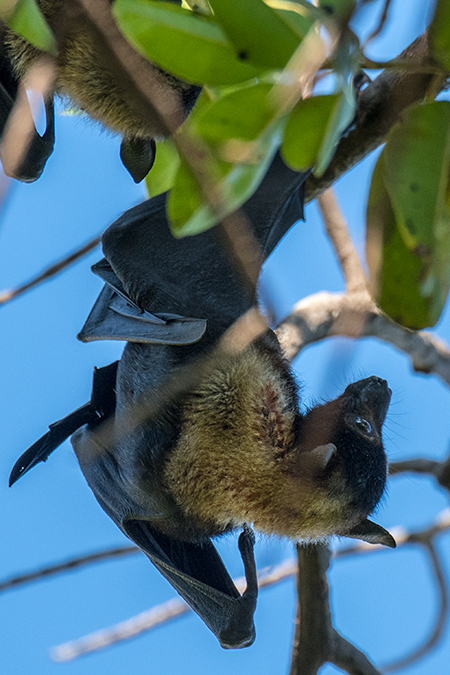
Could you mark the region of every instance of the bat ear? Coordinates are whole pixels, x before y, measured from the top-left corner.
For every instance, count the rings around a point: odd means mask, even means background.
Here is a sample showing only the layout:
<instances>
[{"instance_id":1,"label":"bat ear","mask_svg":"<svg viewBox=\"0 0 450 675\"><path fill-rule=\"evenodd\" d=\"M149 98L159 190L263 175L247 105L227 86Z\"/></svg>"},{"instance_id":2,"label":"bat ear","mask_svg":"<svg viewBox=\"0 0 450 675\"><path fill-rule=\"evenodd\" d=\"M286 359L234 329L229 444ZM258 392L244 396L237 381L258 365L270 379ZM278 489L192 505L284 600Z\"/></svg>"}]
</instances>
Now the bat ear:
<instances>
[{"instance_id":1,"label":"bat ear","mask_svg":"<svg viewBox=\"0 0 450 675\"><path fill-rule=\"evenodd\" d=\"M154 163L156 155L156 145L154 139L124 138L121 143L120 156L123 164L130 174L135 182L138 183L142 181L151 169Z\"/></svg>"},{"instance_id":2,"label":"bat ear","mask_svg":"<svg viewBox=\"0 0 450 675\"><path fill-rule=\"evenodd\" d=\"M328 463L337 450L336 446L332 443L327 443L329 444L319 445L310 451L302 453L300 456L303 469L313 474L319 474L325 469Z\"/></svg>"},{"instance_id":3,"label":"bat ear","mask_svg":"<svg viewBox=\"0 0 450 675\"><path fill-rule=\"evenodd\" d=\"M396 548L396 542L389 532L379 525L367 519L366 519L342 535L347 537L360 539L372 544L379 544L393 548Z\"/></svg>"}]
</instances>

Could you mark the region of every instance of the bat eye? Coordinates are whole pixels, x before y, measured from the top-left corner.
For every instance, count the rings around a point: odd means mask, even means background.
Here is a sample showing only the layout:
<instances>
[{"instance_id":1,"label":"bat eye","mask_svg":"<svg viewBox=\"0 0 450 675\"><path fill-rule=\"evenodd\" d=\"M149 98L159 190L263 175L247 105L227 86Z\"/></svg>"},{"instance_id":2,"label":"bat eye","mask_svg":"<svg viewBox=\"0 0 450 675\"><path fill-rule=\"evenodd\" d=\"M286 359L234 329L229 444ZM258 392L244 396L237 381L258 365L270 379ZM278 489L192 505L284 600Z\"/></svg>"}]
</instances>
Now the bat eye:
<instances>
[{"instance_id":1,"label":"bat eye","mask_svg":"<svg viewBox=\"0 0 450 675\"><path fill-rule=\"evenodd\" d=\"M370 423L364 418L360 417L356 417L355 420L356 425L363 431L368 434L372 432L372 427Z\"/></svg>"}]
</instances>

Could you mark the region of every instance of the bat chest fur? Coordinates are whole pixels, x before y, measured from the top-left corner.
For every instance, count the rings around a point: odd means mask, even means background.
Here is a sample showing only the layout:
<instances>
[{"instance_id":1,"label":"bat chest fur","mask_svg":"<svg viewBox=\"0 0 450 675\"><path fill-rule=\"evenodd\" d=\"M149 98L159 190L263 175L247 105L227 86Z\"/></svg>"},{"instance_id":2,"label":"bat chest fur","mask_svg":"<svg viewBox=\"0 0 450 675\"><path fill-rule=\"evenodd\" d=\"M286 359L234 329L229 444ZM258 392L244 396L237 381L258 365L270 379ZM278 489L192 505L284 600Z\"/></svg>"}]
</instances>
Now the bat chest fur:
<instances>
[{"instance_id":1,"label":"bat chest fur","mask_svg":"<svg viewBox=\"0 0 450 675\"><path fill-rule=\"evenodd\" d=\"M169 490L186 515L198 521L199 526L216 523L217 532L249 522L262 532L293 536L298 536L298 524L309 510L313 486L305 479L301 489L286 469L295 441L296 402L286 381L272 360L248 347L240 356L226 359L192 395L184 406L181 435L165 467L165 480Z\"/></svg>"}]
</instances>

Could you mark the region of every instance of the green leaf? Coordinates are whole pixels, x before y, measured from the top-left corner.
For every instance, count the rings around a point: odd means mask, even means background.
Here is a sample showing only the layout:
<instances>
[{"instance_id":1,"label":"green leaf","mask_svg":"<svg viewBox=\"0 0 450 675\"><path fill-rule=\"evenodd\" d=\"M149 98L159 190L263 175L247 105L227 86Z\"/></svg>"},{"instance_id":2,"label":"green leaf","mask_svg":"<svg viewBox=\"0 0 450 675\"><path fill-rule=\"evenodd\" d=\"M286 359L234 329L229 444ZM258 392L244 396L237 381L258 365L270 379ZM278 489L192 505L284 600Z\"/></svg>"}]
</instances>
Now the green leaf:
<instances>
[{"instance_id":1,"label":"green leaf","mask_svg":"<svg viewBox=\"0 0 450 675\"><path fill-rule=\"evenodd\" d=\"M445 304L450 284L450 220L449 197L450 141L450 102L441 101L408 107L402 117L402 121L393 128L388 137L387 143L374 173L368 210L368 259L372 277L377 281L380 306L394 319L411 328L421 328L436 324Z\"/></svg>"},{"instance_id":2,"label":"green leaf","mask_svg":"<svg viewBox=\"0 0 450 675\"><path fill-rule=\"evenodd\" d=\"M183 161L176 177L174 186L170 194L168 206L168 215L171 225L171 230L175 236L185 236L197 234L212 227L223 217L239 208L253 193L263 178L280 144L281 136L282 122L278 122L268 129L260 140L258 146L259 151L257 159L254 163L239 163L233 164L217 160L213 163L207 159L202 167L204 173L212 179L214 192L219 196L220 207L216 210L212 208L205 198L197 180L190 168Z\"/></svg>"},{"instance_id":3,"label":"green leaf","mask_svg":"<svg viewBox=\"0 0 450 675\"><path fill-rule=\"evenodd\" d=\"M162 193L170 189L174 183L176 174L180 165L180 159L178 153L172 140L168 139L157 143L156 158L153 166L150 172L146 176L145 180L148 196L152 197Z\"/></svg>"},{"instance_id":4,"label":"green leaf","mask_svg":"<svg viewBox=\"0 0 450 675\"><path fill-rule=\"evenodd\" d=\"M313 25L314 24L314 20L303 8L292 2L288 2L284 0L281 0L280 6L285 6L292 5L292 9L281 8L277 10L277 0L274 0L269 4L273 7L277 13L301 39L305 37Z\"/></svg>"},{"instance_id":5,"label":"green leaf","mask_svg":"<svg viewBox=\"0 0 450 675\"><path fill-rule=\"evenodd\" d=\"M190 7L191 10L202 13L207 15L211 15L211 9L209 5L208 0L184 0L186 4ZM179 0L174 0L177 1Z\"/></svg>"},{"instance_id":6,"label":"green leaf","mask_svg":"<svg viewBox=\"0 0 450 675\"><path fill-rule=\"evenodd\" d=\"M272 120L275 112L268 99L268 95L272 88L271 84L262 83L244 88L226 95L211 105L195 120L197 129L202 137L211 142L218 142L234 138L248 140L254 140L259 136Z\"/></svg>"},{"instance_id":7,"label":"green leaf","mask_svg":"<svg viewBox=\"0 0 450 675\"><path fill-rule=\"evenodd\" d=\"M281 150L284 159L290 167L297 171L305 170L315 165L334 109L338 102L338 94L312 97L301 101L294 107L287 122Z\"/></svg>"},{"instance_id":8,"label":"green leaf","mask_svg":"<svg viewBox=\"0 0 450 675\"><path fill-rule=\"evenodd\" d=\"M0 17L8 26L12 30L24 38L36 47L57 56L57 47L55 38L35 0L18 0L13 7L11 12L11 2L4 2L0 3Z\"/></svg>"},{"instance_id":9,"label":"green leaf","mask_svg":"<svg viewBox=\"0 0 450 675\"><path fill-rule=\"evenodd\" d=\"M261 69L252 64L239 60L223 31L211 17L198 14L167 2L144 0L116 0L113 7L113 12L123 33L138 51L164 69L184 80L198 84L214 86L233 84L254 78L261 73Z\"/></svg>"},{"instance_id":10,"label":"green leaf","mask_svg":"<svg viewBox=\"0 0 450 675\"><path fill-rule=\"evenodd\" d=\"M269 69L283 69L300 43L298 36L286 22L279 16L277 12L260 0L209 0L217 21L222 27L241 59Z\"/></svg>"},{"instance_id":11,"label":"green leaf","mask_svg":"<svg viewBox=\"0 0 450 675\"><path fill-rule=\"evenodd\" d=\"M421 245L431 247L438 232L446 232L450 224L448 210L445 203L450 163L450 102L440 101L410 107L404 112L400 123L396 124L388 136L384 157L384 178L395 214L396 220L406 244L411 248Z\"/></svg>"},{"instance_id":12,"label":"green leaf","mask_svg":"<svg viewBox=\"0 0 450 675\"><path fill-rule=\"evenodd\" d=\"M450 71L450 3L446 0L438 0L434 17L429 29L429 41L431 54Z\"/></svg>"},{"instance_id":13,"label":"green leaf","mask_svg":"<svg viewBox=\"0 0 450 675\"><path fill-rule=\"evenodd\" d=\"M314 169L314 174L319 177L324 173L330 162L333 156L339 141L344 131L352 121L354 117L356 109L356 100L354 90L346 86L337 96L336 102L332 109L329 121L320 149L318 153L317 162Z\"/></svg>"},{"instance_id":14,"label":"green leaf","mask_svg":"<svg viewBox=\"0 0 450 675\"><path fill-rule=\"evenodd\" d=\"M366 253L372 290L374 296L382 310L401 325L414 329L420 329L434 324L437 318L434 313L432 298L422 292L421 288L424 271L423 260L406 246L400 234L383 177L384 151L380 156L373 173L367 210Z\"/></svg>"},{"instance_id":15,"label":"green leaf","mask_svg":"<svg viewBox=\"0 0 450 675\"><path fill-rule=\"evenodd\" d=\"M402 121L393 128L388 137L384 153L383 176L394 214L397 227L406 246L421 262L420 280L421 284L421 293L432 301L429 326L436 322L445 303L450 284L450 215L448 197L450 158L450 102L440 101L409 107L402 116Z\"/></svg>"},{"instance_id":16,"label":"green leaf","mask_svg":"<svg viewBox=\"0 0 450 675\"><path fill-rule=\"evenodd\" d=\"M288 120L281 150L285 160L293 169L299 171L314 166L314 174L318 176L322 175L331 160L342 133L354 117L355 103L354 97L347 89L336 94L314 97L300 101L293 109Z\"/></svg>"}]
</instances>

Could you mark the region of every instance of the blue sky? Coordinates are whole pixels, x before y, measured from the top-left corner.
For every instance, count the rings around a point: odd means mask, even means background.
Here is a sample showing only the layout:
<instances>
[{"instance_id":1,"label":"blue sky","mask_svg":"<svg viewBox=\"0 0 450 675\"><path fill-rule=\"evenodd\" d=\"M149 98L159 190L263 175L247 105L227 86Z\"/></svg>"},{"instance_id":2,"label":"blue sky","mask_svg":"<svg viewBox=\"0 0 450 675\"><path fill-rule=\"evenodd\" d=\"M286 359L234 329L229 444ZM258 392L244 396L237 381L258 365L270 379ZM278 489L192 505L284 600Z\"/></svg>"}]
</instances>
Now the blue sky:
<instances>
[{"instance_id":1,"label":"blue sky","mask_svg":"<svg viewBox=\"0 0 450 675\"><path fill-rule=\"evenodd\" d=\"M19 454L46 431L47 426L88 400L93 367L107 364L121 355L122 343L110 342L82 344L75 339L102 285L88 268L102 256L99 248L58 277L0 309L1 373L0 535L2 544L0 579L105 547L128 542L100 508L83 479L69 442L10 489L6 486L10 469ZM257 639L251 649L224 652L197 616L188 616L109 650L64 665L49 661L49 648L124 619L174 596L172 589L142 554L121 560L101 563L0 595L0 671L9 675L86 675L95 672L117 675L163 674L201 672L226 674L287 672L295 612L295 586L292 580L261 592L256 615ZM56 148L40 181L30 185L12 183L0 212L0 289L16 285L97 234L125 210L145 198L143 186L135 186L119 161L119 141L80 117L58 116ZM369 339L359 341L336 339L306 349L294 363L306 404L337 395L351 381L373 373L387 379L394 394L385 427L386 449L391 461L418 455L442 459L448 452L450 433L450 390L435 377L413 373L408 358L391 347ZM330 569L331 597L336 627L380 665L409 651L428 635L436 610L436 590L430 580L429 561L420 548L407 548L336 561ZM267 264L260 282L276 303L280 319L299 298L321 289L342 290L343 282L314 204L307 207L306 222L295 225ZM377 512L377 520L387 528L399 524L414 529L428 525L449 500L427 477L404 476L391 481L389 492ZM339 182L336 190L359 251L363 252L363 221L369 174L377 157L373 156ZM426 2L405 2L393 2L392 28L379 42L375 56L393 56L423 30ZM406 672L415 675L447 673L450 654L449 627L438 648ZM259 538L256 551L258 567L274 564L293 554L290 542ZM234 536L220 541L220 549L233 575L242 574ZM438 548L444 556L447 578L450 573L450 534L438 538ZM435 331L450 342L450 314L448 306ZM324 666L322 675L338 672L334 666Z\"/></svg>"}]
</instances>

